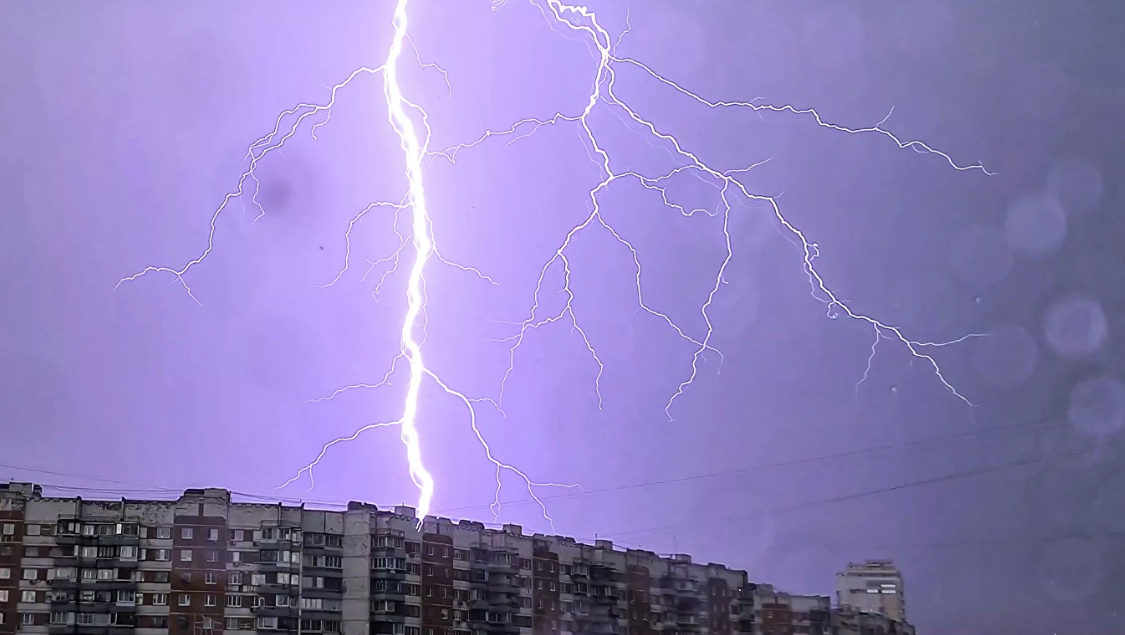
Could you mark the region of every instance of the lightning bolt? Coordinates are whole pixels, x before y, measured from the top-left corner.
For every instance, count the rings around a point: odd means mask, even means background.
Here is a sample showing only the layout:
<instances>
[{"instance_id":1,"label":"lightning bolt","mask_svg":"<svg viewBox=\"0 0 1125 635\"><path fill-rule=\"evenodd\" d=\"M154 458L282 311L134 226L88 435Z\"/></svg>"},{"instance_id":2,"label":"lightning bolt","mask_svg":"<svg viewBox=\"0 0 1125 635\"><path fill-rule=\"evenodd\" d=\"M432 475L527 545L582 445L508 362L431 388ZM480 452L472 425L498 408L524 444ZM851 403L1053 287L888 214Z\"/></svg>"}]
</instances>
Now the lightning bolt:
<instances>
[{"instance_id":1,"label":"lightning bolt","mask_svg":"<svg viewBox=\"0 0 1125 635\"><path fill-rule=\"evenodd\" d=\"M872 331L873 341L857 391L870 372L879 342L895 342L929 367L938 382L953 396L971 407L972 403L946 379L938 362L927 350L944 347L988 334L972 333L947 341L921 341L910 338L899 328L854 309L832 290L814 264L820 247L785 217L776 197L751 192L738 177L770 160L725 170L711 166L615 94L618 66L629 66L709 109L745 109L758 115L777 114L809 118L816 126L851 135L868 134L884 136L899 148L939 157L956 170L990 173L980 164L959 164L949 155L919 140L904 140L883 127L893 111L872 127L854 128L830 122L813 109L751 101L710 101L635 59L618 55L615 51L632 28L626 15L626 27L614 40L591 9L554 0L530 0L555 32L578 36L589 45L595 62L590 91L580 112L523 118L504 130L488 130L474 140L441 150L430 150L431 129L427 112L404 95L400 81L400 63L406 45L412 47L419 67L439 70L449 87L448 74L438 65L423 62L408 33L408 0L397 0L392 18L393 38L385 63L377 67L361 67L331 89L330 101L322 105L302 103L280 114L271 131L248 146L248 167L211 217L207 245L203 252L180 268L150 266L118 282L117 286L154 273L172 274L193 301L200 303L184 276L212 252L218 218L233 199L248 200L257 211L255 222L267 214L257 199L260 184L255 173L261 160L296 134L303 122L317 115L309 130L315 140L317 128L328 123L339 92L361 76L381 74L389 124L397 135L405 161L408 190L398 202L378 201L361 210L347 225L343 267L322 287L333 287L349 270L352 257L351 231L376 208L394 210L393 230L400 240L391 255L369 262L362 279L389 263L371 294L376 297L388 277L398 271L404 250L413 254L406 280L407 306L399 334L400 350L379 382L348 385L311 402L324 402L352 389L387 387L403 362L409 372L400 419L369 424L323 445L317 457L280 486L284 487L307 475L313 486L313 471L335 444L348 442L373 429L397 427L406 452L410 477L418 491L417 511L422 519L432 511L436 481L424 462L418 423L420 390L427 378L467 408L470 428L496 472L493 515L499 515L502 472L509 472L521 478L547 521L554 524L536 490L541 487L573 487L577 485L534 481L525 471L496 457L477 423L477 406L488 405L503 415L502 403L521 346L532 333L556 323L566 323L580 338L597 369L592 382L600 408L604 401L600 384L606 366L575 312L568 247L584 231L605 231L632 257L638 310L658 319L677 337L694 346L690 367L663 407L670 422L675 403L695 381L709 353L717 356L721 369L722 353L712 343L715 329L709 312L716 296L727 282L726 272L735 251L729 224L737 199L756 203L775 218L781 231L799 250L812 297L825 305L828 318L844 317ZM498 283L478 269L442 258L437 248L424 185L425 168L438 159L456 165L460 154L494 138L507 138L508 145L531 136L547 126L574 125L602 178L588 191L590 214L569 230L539 271L527 319L514 323L515 333L498 341L508 343L508 362L495 399L469 396L453 388L424 363L426 307L425 269L432 259L471 274L490 284ZM645 299L641 260L636 246L603 216L600 198L614 182L633 182L657 196L665 207L686 217L701 214L722 218L724 256L699 312L704 332L693 334ZM590 115L600 105L681 165L662 174L652 175L617 168L590 123ZM676 204L667 193L669 179L686 173L714 187L722 204L713 210ZM565 303L561 310L544 316L540 301L550 272L560 272ZM399 228L402 213L409 213L409 235ZM494 0L493 10L503 9L504 1Z\"/></svg>"}]
</instances>

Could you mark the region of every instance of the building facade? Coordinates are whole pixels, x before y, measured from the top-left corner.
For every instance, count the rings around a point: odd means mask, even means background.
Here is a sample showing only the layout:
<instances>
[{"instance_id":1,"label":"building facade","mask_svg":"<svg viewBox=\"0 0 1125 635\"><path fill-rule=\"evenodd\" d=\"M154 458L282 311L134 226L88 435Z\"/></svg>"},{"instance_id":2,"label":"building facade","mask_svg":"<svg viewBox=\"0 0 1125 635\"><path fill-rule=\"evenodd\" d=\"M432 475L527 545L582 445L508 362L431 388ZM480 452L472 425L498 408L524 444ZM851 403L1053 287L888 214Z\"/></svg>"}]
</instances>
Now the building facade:
<instances>
[{"instance_id":1,"label":"building facade","mask_svg":"<svg viewBox=\"0 0 1125 635\"><path fill-rule=\"evenodd\" d=\"M770 584L752 584L748 593L753 599L755 617L753 635L831 635L831 604L828 596L816 596L793 594L777 590Z\"/></svg>"},{"instance_id":2,"label":"building facade","mask_svg":"<svg viewBox=\"0 0 1125 635\"><path fill-rule=\"evenodd\" d=\"M889 560L869 560L863 563L849 563L844 571L837 574L837 602L841 609L879 614L895 621L906 622L906 603L901 572Z\"/></svg>"},{"instance_id":3,"label":"building facade","mask_svg":"<svg viewBox=\"0 0 1125 635\"><path fill-rule=\"evenodd\" d=\"M835 609L831 616L831 631L833 635L915 635L915 627L904 621L891 619L879 613L861 612L849 609Z\"/></svg>"},{"instance_id":4,"label":"building facade","mask_svg":"<svg viewBox=\"0 0 1125 635\"><path fill-rule=\"evenodd\" d=\"M519 525L490 530L480 523L428 517L420 521L409 506L387 510L352 502L345 511L323 511L294 506L234 503L226 489L192 489L172 501L105 501L44 497L36 484L0 484L0 635L239 635L245 631L268 633L377 635L754 635L762 633L754 600L757 586L749 583L745 572L714 564L693 563L687 555L661 557L649 551L616 549L608 540L589 545L561 536L524 535Z\"/></svg>"}]
</instances>

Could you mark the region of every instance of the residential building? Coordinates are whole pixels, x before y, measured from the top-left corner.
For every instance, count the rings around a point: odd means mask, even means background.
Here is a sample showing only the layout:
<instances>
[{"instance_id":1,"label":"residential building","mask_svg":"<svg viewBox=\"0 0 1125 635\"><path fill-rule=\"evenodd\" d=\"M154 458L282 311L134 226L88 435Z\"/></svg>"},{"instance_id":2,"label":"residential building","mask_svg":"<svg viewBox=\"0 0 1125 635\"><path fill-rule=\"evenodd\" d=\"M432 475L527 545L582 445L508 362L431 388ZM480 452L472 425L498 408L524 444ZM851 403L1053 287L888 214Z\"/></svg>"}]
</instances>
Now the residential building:
<instances>
[{"instance_id":1,"label":"residential building","mask_svg":"<svg viewBox=\"0 0 1125 635\"><path fill-rule=\"evenodd\" d=\"M892 620L906 621L906 603L901 572L888 560L869 560L863 563L849 563L844 571L837 574L837 603L841 608L864 612L881 614Z\"/></svg>"},{"instance_id":2,"label":"residential building","mask_svg":"<svg viewBox=\"0 0 1125 635\"><path fill-rule=\"evenodd\" d=\"M756 617L753 635L831 635L830 622L831 604L828 596L816 596L793 594L776 590L772 584L751 584L748 595L752 595Z\"/></svg>"},{"instance_id":3,"label":"residential building","mask_svg":"<svg viewBox=\"0 0 1125 635\"><path fill-rule=\"evenodd\" d=\"M586 544L564 536L527 535L515 524L492 530L477 522L430 517L418 519L413 508L402 506L389 510L353 501L345 511L325 511L278 504L235 503L226 489L190 489L174 500L97 500L45 497L37 484L0 483L0 635L238 635L242 632L361 635L747 635L761 633L754 592L745 572L719 565L694 563L688 555L661 556L649 551L616 548L609 540ZM813 613L790 602L792 615Z\"/></svg>"},{"instance_id":4,"label":"residential building","mask_svg":"<svg viewBox=\"0 0 1125 635\"><path fill-rule=\"evenodd\" d=\"M831 628L832 635L915 635L915 627L904 621L891 619L884 615L877 613L861 612L849 609L835 609L831 616Z\"/></svg>"}]
</instances>

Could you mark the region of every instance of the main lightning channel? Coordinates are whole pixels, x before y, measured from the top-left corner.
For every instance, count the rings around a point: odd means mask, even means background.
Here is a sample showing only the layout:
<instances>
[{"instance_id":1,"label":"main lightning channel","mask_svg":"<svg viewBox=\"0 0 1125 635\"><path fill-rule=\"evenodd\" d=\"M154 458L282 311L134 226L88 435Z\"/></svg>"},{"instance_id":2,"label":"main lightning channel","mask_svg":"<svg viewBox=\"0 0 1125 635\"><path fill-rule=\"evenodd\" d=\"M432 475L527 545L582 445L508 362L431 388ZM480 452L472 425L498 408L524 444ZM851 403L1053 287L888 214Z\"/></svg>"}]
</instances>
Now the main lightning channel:
<instances>
[{"instance_id":1,"label":"main lightning channel","mask_svg":"<svg viewBox=\"0 0 1125 635\"><path fill-rule=\"evenodd\" d=\"M423 272L434 250L423 182L422 163L425 153L414 124L406 109L417 109L404 98L399 81L398 63L407 34L408 19L406 10L409 0L398 0L393 17L394 34L384 70L384 88L391 126L399 136L402 149L405 155L407 176L409 185L407 196L411 213L415 259L410 269L407 285L407 297L408 305L401 331L402 352L409 364L409 377L402 416L400 437L406 449L410 476L419 490L417 510L420 519L429 515L434 489L434 479L424 465L417 425L418 402L422 382L428 371L424 363L421 345L415 337L415 326L423 310L425 297Z\"/></svg>"}]
</instances>

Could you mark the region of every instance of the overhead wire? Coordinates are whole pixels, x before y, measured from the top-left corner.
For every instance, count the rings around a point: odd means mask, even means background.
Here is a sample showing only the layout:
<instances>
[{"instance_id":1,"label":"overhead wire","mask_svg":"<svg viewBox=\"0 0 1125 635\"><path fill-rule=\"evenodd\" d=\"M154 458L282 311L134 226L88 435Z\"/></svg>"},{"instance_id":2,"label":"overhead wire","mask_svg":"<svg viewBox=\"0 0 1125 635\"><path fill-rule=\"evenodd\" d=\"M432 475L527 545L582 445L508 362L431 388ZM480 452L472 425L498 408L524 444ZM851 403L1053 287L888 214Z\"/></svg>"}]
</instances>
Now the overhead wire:
<instances>
[{"instance_id":1,"label":"overhead wire","mask_svg":"<svg viewBox=\"0 0 1125 635\"><path fill-rule=\"evenodd\" d=\"M887 444L803 458L761 464L680 477L645 481L631 484L584 490L560 495L539 497L545 502L575 499L691 482L773 469L780 469L864 456L876 453L970 438L1039 426L1062 426L1057 417L1044 417L984 428L922 438L904 442ZM837 503L920 486L972 477L1018 466L1043 462L1052 457L1046 457L1006 463L829 498L756 510L774 512ZM104 488L43 483L48 487L64 491L79 491L128 495L148 495L159 493L179 496L184 490L160 486L144 486L131 482L11 464L0 464L0 468L130 486L138 489ZM268 503L310 504L346 509L348 502L314 500L229 490L233 496ZM606 534L604 537L659 533L699 522L695 519L689 523L679 523ZM445 514L488 509L489 505L482 504L435 509L433 514ZM506 506L534 503L534 499L528 498L502 503Z\"/></svg>"}]
</instances>

